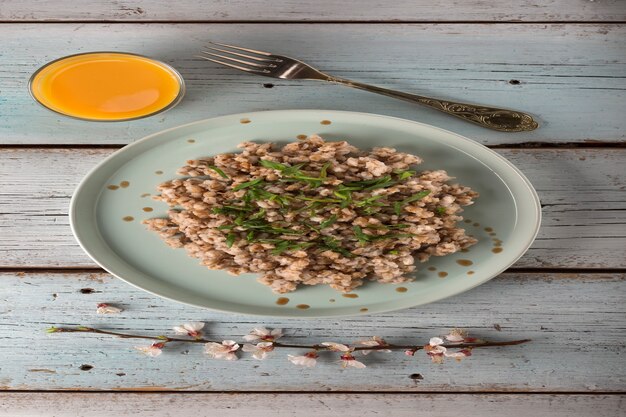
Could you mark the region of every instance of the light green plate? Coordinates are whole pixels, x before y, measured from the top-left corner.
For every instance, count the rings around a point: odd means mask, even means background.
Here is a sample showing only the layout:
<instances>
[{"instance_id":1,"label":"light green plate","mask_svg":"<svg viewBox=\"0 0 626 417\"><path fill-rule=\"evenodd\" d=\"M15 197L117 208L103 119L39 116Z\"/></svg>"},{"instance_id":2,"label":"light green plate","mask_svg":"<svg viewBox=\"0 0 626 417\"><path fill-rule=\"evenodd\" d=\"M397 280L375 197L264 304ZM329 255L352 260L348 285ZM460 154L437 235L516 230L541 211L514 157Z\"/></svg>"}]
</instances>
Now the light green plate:
<instances>
[{"instance_id":1,"label":"light green plate","mask_svg":"<svg viewBox=\"0 0 626 417\"><path fill-rule=\"evenodd\" d=\"M463 292L493 278L520 258L534 240L540 224L540 204L536 193L526 178L509 162L484 146L453 133L416 122L364 113L312 110L261 112L226 116L185 125L149 136L118 151L92 170L79 185L71 201L70 218L73 231L82 248L104 269L129 283L154 294L184 303L223 311L257 315L299 317L334 317L384 312L428 303ZM407 292L398 292L398 285L368 283L354 292L359 298L348 298L326 286L303 287L285 296L290 299L287 305L277 305L278 296L261 284L250 274L234 277L224 272L208 270L180 249L171 249L154 233L146 230L141 221L147 218L166 215L167 205L141 196L146 193L155 194L158 183L176 177L175 171L189 159L237 150L236 145L243 141L287 142L296 140L296 136L318 133L327 140L346 140L363 150L382 145L418 155L425 160L420 169L445 169L461 183L479 192L481 197L463 213L470 221L462 225L480 241L467 252L443 257L433 257L415 273L415 281L401 285ZM120 184L128 180L129 186L111 190L107 186ZM494 238L502 241L501 252L495 253ZM460 259L469 260L473 263L470 267L457 264ZM143 211L144 206L153 208L152 212ZM122 220L127 216L134 217L133 221ZM309 305L308 309L297 308L303 304Z\"/></svg>"}]
</instances>

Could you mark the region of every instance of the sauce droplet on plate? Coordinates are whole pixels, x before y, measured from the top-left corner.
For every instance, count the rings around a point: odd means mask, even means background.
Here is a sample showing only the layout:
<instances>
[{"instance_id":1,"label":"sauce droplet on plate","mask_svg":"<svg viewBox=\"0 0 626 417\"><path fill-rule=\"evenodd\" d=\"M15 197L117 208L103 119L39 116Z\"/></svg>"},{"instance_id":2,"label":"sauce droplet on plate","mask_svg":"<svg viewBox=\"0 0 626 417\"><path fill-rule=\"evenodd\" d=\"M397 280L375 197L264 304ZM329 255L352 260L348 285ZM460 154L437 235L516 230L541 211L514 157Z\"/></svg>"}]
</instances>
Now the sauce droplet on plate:
<instances>
[{"instance_id":1,"label":"sauce droplet on plate","mask_svg":"<svg viewBox=\"0 0 626 417\"><path fill-rule=\"evenodd\" d=\"M498 254L496 253L501 253L503 250L503 248L499 247L497 247L492 249L492 252Z\"/></svg>"},{"instance_id":2,"label":"sauce droplet on plate","mask_svg":"<svg viewBox=\"0 0 626 417\"><path fill-rule=\"evenodd\" d=\"M109 185L106 187L110 190L116 190L120 187L116 185Z\"/></svg>"},{"instance_id":3,"label":"sauce droplet on plate","mask_svg":"<svg viewBox=\"0 0 626 417\"><path fill-rule=\"evenodd\" d=\"M130 222L134 220L134 217L130 216L127 216L123 217L123 220L127 222Z\"/></svg>"},{"instance_id":4,"label":"sauce droplet on plate","mask_svg":"<svg viewBox=\"0 0 626 417\"><path fill-rule=\"evenodd\" d=\"M247 118L243 118L239 120L241 124L246 124L251 123L251 120Z\"/></svg>"},{"instance_id":5,"label":"sauce droplet on plate","mask_svg":"<svg viewBox=\"0 0 626 417\"><path fill-rule=\"evenodd\" d=\"M298 304L296 307L299 309L303 309L303 310L311 308L310 307L310 306L306 304Z\"/></svg>"},{"instance_id":6,"label":"sauce droplet on plate","mask_svg":"<svg viewBox=\"0 0 626 417\"><path fill-rule=\"evenodd\" d=\"M155 174L158 175L162 175L163 173L163 171L159 170L155 171Z\"/></svg>"},{"instance_id":7,"label":"sauce droplet on plate","mask_svg":"<svg viewBox=\"0 0 626 417\"><path fill-rule=\"evenodd\" d=\"M147 197L151 195L150 193L144 193L143 195L142 193L140 197L143 198Z\"/></svg>"},{"instance_id":8,"label":"sauce droplet on plate","mask_svg":"<svg viewBox=\"0 0 626 417\"><path fill-rule=\"evenodd\" d=\"M331 123L331 121L329 120L322 120L320 123L320 124L325 125L330 125Z\"/></svg>"},{"instance_id":9,"label":"sauce droplet on plate","mask_svg":"<svg viewBox=\"0 0 626 417\"><path fill-rule=\"evenodd\" d=\"M151 207L144 207L142 210L145 212L152 212L153 210L153 208Z\"/></svg>"},{"instance_id":10,"label":"sauce droplet on plate","mask_svg":"<svg viewBox=\"0 0 626 417\"><path fill-rule=\"evenodd\" d=\"M400 287L396 288L396 291L400 293L404 293L408 291L409 290L405 287Z\"/></svg>"},{"instance_id":11,"label":"sauce droplet on plate","mask_svg":"<svg viewBox=\"0 0 626 417\"><path fill-rule=\"evenodd\" d=\"M446 272L442 271L438 273L438 276L442 278L446 277L449 274Z\"/></svg>"},{"instance_id":12,"label":"sauce droplet on plate","mask_svg":"<svg viewBox=\"0 0 626 417\"><path fill-rule=\"evenodd\" d=\"M299 135L297 135L297 139L302 140L306 139L307 137L307 135L301 134Z\"/></svg>"},{"instance_id":13,"label":"sauce droplet on plate","mask_svg":"<svg viewBox=\"0 0 626 417\"><path fill-rule=\"evenodd\" d=\"M362 308L361 307L360 312L366 312L370 310L367 308Z\"/></svg>"},{"instance_id":14,"label":"sauce droplet on plate","mask_svg":"<svg viewBox=\"0 0 626 417\"><path fill-rule=\"evenodd\" d=\"M329 302L333 303L337 300L334 299L329 299Z\"/></svg>"},{"instance_id":15,"label":"sauce droplet on plate","mask_svg":"<svg viewBox=\"0 0 626 417\"><path fill-rule=\"evenodd\" d=\"M359 297L358 294L349 293L347 294L342 294L343 297L348 298L357 298Z\"/></svg>"},{"instance_id":16,"label":"sauce droplet on plate","mask_svg":"<svg viewBox=\"0 0 626 417\"><path fill-rule=\"evenodd\" d=\"M125 188L129 187L130 183L129 181L121 181L120 183L120 187Z\"/></svg>"},{"instance_id":17,"label":"sauce droplet on plate","mask_svg":"<svg viewBox=\"0 0 626 417\"><path fill-rule=\"evenodd\" d=\"M472 220L468 219L465 219L464 222L467 223L472 223Z\"/></svg>"},{"instance_id":18,"label":"sauce droplet on plate","mask_svg":"<svg viewBox=\"0 0 626 417\"><path fill-rule=\"evenodd\" d=\"M493 232L493 228L489 227L485 227L484 230L487 232Z\"/></svg>"},{"instance_id":19,"label":"sauce droplet on plate","mask_svg":"<svg viewBox=\"0 0 626 417\"><path fill-rule=\"evenodd\" d=\"M281 297L277 299L276 302L277 305L284 305L288 304L289 300L290 299L285 297Z\"/></svg>"},{"instance_id":20,"label":"sauce droplet on plate","mask_svg":"<svg viewBox=\"0 0 626 417\"><path fill-rule=\"evenodd\" d=\"M471 270L467 272L467 275L472 275L476 272L472 270Z\"/></svg>"},{"instance_id":21,"label":"sauce droplet on plate","mask_svg":"<svg viewBox=\"0 0 626 417\"><path fill-rule=\"evenodd\" d=\"M460 259L456 261L456 263L462 266L469 266L473 264L472 260Z\"/></svg>"},{"instance_id":22,"label":"sauce droplet on plate","mask_svg":"<svg viewBox=\"0 0 626 417\"><path fill-rule=\"evenodd\" d=\"M432 266L431 266L427 268L429 271L436 271L437 269L436 267Z\"/></svg>"},{"instance_id":23,"label":"sauce droplet on plate","mask_svg":"<svg viewBox=\"0 0 626 417\"><path fill-rule=\"evenodd\" d=\"M479 227L481 225L478 223L473 223L474 228L475 227Z\"/></svg>"},{"instance_id":24,"label":"sauce droplet on plate","mask_svg":"<svg viewBox=\"0 0 626 417\"><path fill-rule=\"evenodd\" d=\"M193 139L188 139L187 142L190 143L194 143L197 142Z\"/></svg>"}]
</instances>

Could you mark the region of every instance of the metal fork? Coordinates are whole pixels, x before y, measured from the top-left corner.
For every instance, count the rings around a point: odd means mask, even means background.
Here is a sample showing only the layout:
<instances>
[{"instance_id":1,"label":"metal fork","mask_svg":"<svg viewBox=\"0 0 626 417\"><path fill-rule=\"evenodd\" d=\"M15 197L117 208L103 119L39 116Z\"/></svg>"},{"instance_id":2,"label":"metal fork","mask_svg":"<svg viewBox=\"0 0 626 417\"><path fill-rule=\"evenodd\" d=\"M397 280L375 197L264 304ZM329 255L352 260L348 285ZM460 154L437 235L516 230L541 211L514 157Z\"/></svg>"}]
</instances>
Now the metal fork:
<instances>
[{"instance_id":1,"label":"metal fork","mask_svg":"<svg viewBox=\"0 0 626 417\"><path fill-rule=\"evenodd\" d=\"M344 79L326 74L299 60L262 51L225 44L210 42L212 46L208 46L198 57L232 68L258 75L282 79L301 79L326 81L380 94L410 102L424 105L484 127L505 132L533 131L538 125L529 114L512 110L443 100L401 92Z\"/></svg>"}]
</instances>

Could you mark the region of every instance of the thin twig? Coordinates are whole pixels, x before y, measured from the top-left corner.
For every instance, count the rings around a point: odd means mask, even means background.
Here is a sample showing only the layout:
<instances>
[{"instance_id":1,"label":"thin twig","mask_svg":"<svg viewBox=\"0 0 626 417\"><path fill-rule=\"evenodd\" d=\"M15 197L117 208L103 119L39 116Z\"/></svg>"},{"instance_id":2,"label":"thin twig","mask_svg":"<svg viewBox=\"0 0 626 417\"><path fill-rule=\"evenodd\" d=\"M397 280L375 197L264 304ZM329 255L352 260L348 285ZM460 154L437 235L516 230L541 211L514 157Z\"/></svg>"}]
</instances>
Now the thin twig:
<instances>
[{"instance_id":1,"label":"thin twig","mask_svg":"<svg viewBox=\"0 0 626 417\"><path fill-rule=\"evenodd\" d=\"M191 343L222 343L220 342L201 338L187 339L164 336L152 336L129 334L110 331L87 327L80 326L75 328L59 327L61 328L53 327L48 331L52 333L91 333L109 335L127 339L145 339L158 341L162 343L174 342ZM530 342L530 339L519 340L500 342L495 342L481 341L473 343L449 344L441 345L448 348L462 349L488 347L511 346ZM389 344L387 345L354 347L353 350L378 350L382 349L399 350L411 350L416 351L424 349L424 346L398 345ZM329 347L321 345L298 345L273 342L275 347L286 348L308 349L321 350L331 350Z\"/></svg>"}]
</instances>

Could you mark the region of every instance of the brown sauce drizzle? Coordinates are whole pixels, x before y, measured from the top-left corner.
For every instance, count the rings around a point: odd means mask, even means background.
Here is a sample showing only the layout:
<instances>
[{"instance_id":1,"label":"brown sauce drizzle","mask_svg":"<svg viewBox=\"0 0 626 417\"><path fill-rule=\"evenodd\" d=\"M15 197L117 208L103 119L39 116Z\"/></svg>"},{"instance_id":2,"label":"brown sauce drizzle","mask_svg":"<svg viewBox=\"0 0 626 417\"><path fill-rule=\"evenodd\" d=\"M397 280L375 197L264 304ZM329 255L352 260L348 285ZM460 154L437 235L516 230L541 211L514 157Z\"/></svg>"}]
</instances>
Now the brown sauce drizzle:
<instances>
[{"instance_id":1,"label":"brown sauce drizzle","mask_svg":"<svg viewBox=\"0 0 626 417\"><path fill-rule=\"evenodd\" d=\"M464 222L467 223L472 223L472 220L468 219L465 219Z\"/></svg>"},{"instance_id":2,"label":"brown sauce drizzle","mask_svg":"<svg viewBox=\"0 0 626 417\"><path fill-rule=\"evenodd\" d=\"M472 270L471 270L467 272L467 275L472 275L476 272Z\"/></svg>"},{"instance_id":3,"label":"brown sauce drizzle","mask_svg":"<svg viewBox=\"0 0 626 417\"><path fill-rule=\"evenodd\" d=\"M307 135L303 134L299 134L301 135L297 135L297 139L302 140L306 139L307 137Z\"/></svg>"},{"instance_id":4,"label":"brown sauce drizzle","mask_svg":"<svg viewBox=\"0 0 626 417\"><path fill-rule=\"evenodd\" d=\"M142 210L145 212L152 212L153 210L153 208L151 207L144 207Z\"/></svg>"},{"instance_id":5,"label":"brown sauce drizzle","mask_svg":"<svg viewBox=\"0 0 626 417\"><path fill-rule=\"evenodd\" d=\"M493 228L489 227L485 227L484 230L487 232L493 232Z\"/></svg>"},{"instance_id":6,"label":"brown sauce drizzle","mask_svg":"<svg viewBox=\"0 0 626 417\"><path fill-rule=\"evenodd\" d=\"M480 225L480 224L476 222L477 223L473 223L474 228L475 227L479 227Z\"/></svg>"},{"instance_id":7,"label":"brown sauce drizzle","mask_svg":"<svg viewBox=\"0 0 626 417\"><path fill-rule=\"evenodd\" d=\"M295 307L299 309L305 310L310 308L310 306L306 304L300 304Z\"/></svg>"},{"instance_id":8,"label":"brown sauce drizzle","mask_svg":"<svg viewBox=\"0 0 626 417\"><path fill-rule=\"evenodd\" d=\"M490 234L489 232L489 236L496 236L496 233L495 232L491 232Z\"/></svg>"},{"instance_id":9,"label":"brown sauce drizzle","mask_svg":"<svg viewBox=\"0 0 626 417\"><path fill-rule=\"evenodd\" d=\"M334 299L329 299L329 302L333 303L337 300Z\"/></svg>"},{"instance_id":10,"label":"brown sauce drizzle","mask_svg":"<svg viewBox=\"0 0 626 417\"><path fill-rule=\"evenodd\" d=\"M162 175L163 173L163 171L159 170L155 171L155 174L158 175Z\"/></svg>"},{"instance_id":11,"label":"brown sauce drizzle","mask_svg":"<svg viewBox=\"0 0 626 417\"><path fill-rule=\"evenodd\" d=\"M429 271L436 271L437 269L436 267L432 266L431 266L427 268Z\"/></svg>"},{"instance_id":12,"label":"brown sauce drizzle","mask_svg":"<svg viewBox=\"0 0 626 417\"><path fill-rule=\"evenodd\" d=\"M125 181L121 181L120 183L120 187L125 188L129 187L130 183L131 182Z\"/></svg>"},{"instance_id":13,"label":"brown sauce drizzle","mask_svg":"<svg viewBox=\"0 0 626 417\"><path fill-rule=\"evenodd\" d=\"M147 197L151 195L150 193L144 193L143 195L142 193L140 197L143 198Z\"/></svg>"},{"instance_id":14,"label":"brown sauce drizzle","mask_svg":"<svg viewBox=\"0 0 626 417\"><path fill-rule=\"evenodd\" d=\"M106 187L110 190L116 190L120 187L116 185L109 185Z\"/></svg>"},{"instance_id":15,"label":"brown sauce drizzle","mask_svg":"<svg viewBox=\"0 0 626 417\"><path fill-rule=\"evenodd\" d=\"M251 123L251 120L247 118L243 118L239 120L241 124L246 124Z\"/></svg>"},{"instance_id":16,"label":"brown sauce drizzle","mask_svg":"<svg viewBox=\"0 0 626 417\"><path fill-rule=\"evenodd\" d=\"M360 312L366 312L370 310L367 308L362 308L361 307Z\"/></svg>"},{"instance_id":17,"label":"brown sauce drizzle","mask_svg":"<svg viewBox=\"0 0 626 417\"><path fill-rule=\"evenodd\" d=\"M498 254L496 253L500 253L504 250L500 247L495 247L497 248L493 248L492 251L492 252Z\"/></svg>"},{"instance_id":18,"label":"brown sauce drizzle","mask_svg":"<svg viewBox=\"0 0 626 417\"><path fill-rule=\"evenodd\" d=\"M447 276L449 274L446 272L442 271L438 273L438 276L441 278L443 278Z\"/></svg>"},{"instance_id":19,"label":"brown sauce drizzle","mask_svg":"<svg viewBox=\"0 0 626 417\"><path fill-rule=\"evenodd\" d=\"M325 125L330 125L332 122L329 120L322 120L320 123L320 124Z\"/></svg>"},{"instance_id":20,"label":"brown sauce drizzle","mask_svg":"<svg viewBox=\"0 0 626 417\"><path fill-rule=\"evenodd\" d=\"M188 139L187 142L190 143L194 143L197 142L193 139Z\"/></svg>"},{"instance_id":21,"label":"brown sauce drizzle","mask_svg":"<svg viewBox=\"0 0 626 417\"><path fill-rule=\"evenodd\" d=\"M471 265L474 263L470 260L462 259L460 259L456 261L456 263L462 266L466 266L466 267Z\"/></svg>"},{"instance_id":22,"label":"brown sauce drizzle","mask_svg":"<svg viewBox=\"0 0 626 417\"><path fill-rule=\"evenodd\" d=\"M400 293L404 293L408 291L409 290L405 287L400 287L396 288L396 291Z\"/></svg>"},{"instance_id":23,"label":"brown sauce drizzle","mask_svg":"<svg viewBox=\"0 0 626 417\"><path fill-rule=\"evenodd\" d=\"M349 293L347 294L342 294L343 297L348 298L357 298L359 297L358 294Z\"/></svg>"},{"instance_id":24,"label":"brown sauce drizzle","mask_svg":"<svg viewBox=\"0 0 626 417\"><path fill-rule=\"evenodd\" d=\"M127 222L130 222L134 220L134 217L130 216L127 216L123 217L123 220Z\"/></svg>"},{"instance_id":25,"label":"brown sauce drizzle","mask_svg":"<svg viewBox=\"0 0 626 417\"><path fill-rule=\"evenodd\" d=\"M290 299L285 297L281 297L277 299L276 302L277 305L284 305L288 304L289 300Z\"/></svg>"}]
</instances>

